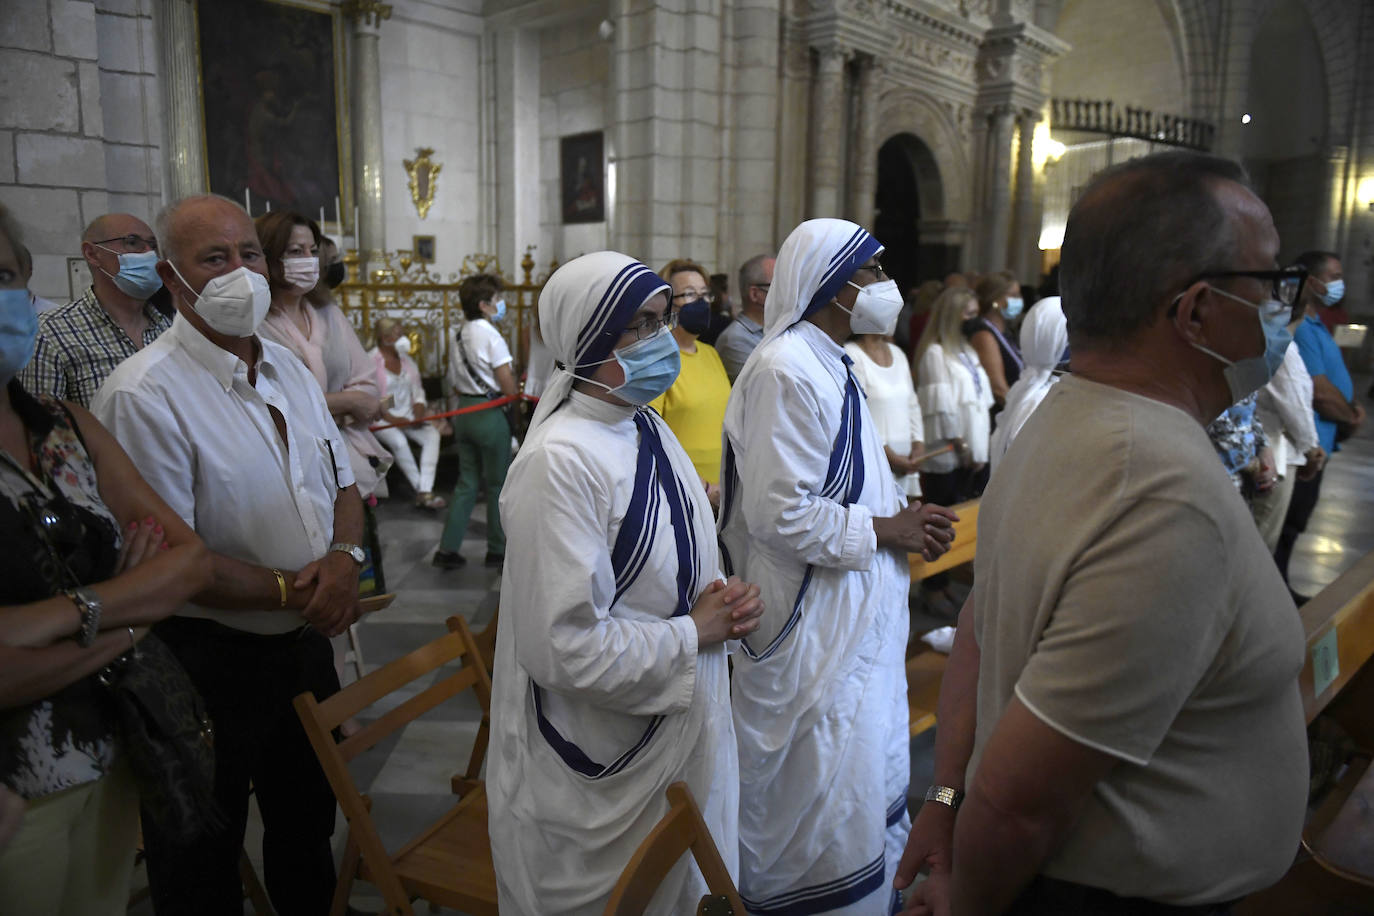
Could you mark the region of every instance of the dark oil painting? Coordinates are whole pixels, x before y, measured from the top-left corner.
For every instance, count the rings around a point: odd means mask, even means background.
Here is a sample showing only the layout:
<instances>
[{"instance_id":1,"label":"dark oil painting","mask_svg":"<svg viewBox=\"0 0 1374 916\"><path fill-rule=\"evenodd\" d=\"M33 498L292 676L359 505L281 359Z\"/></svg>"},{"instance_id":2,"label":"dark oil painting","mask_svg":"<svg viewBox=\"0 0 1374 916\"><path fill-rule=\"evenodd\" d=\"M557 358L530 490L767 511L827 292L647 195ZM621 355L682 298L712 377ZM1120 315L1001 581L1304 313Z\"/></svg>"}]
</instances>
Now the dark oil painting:
<instances>
[{"instance_id":1,"label":"dark oil painting","mask_svg":"<svg viewBox=\"0 0 1374 916\"><path fill-rule=\"evenodd\" d=\"M335 21L331 14L267 0L200 0L198 7L202 91L210 189L242 203L249 194L252 213L260 216L270 202L272 209L293 209L315 218L323 205L329 218L334 218L336 196L341 194L339 134L337 126Z\"/></svg>"},{"instance_id":2,"label":"dark oil painting","mask_svg":"<svg viewBox=\"0 0 1374 916\"><path fill-rule=\"evenodd\" d=\"M604 138L602 131L594 131L560 138L560 159L563 224L603 222L605 218L605 183Z\"/></svg>"}]
</instances>

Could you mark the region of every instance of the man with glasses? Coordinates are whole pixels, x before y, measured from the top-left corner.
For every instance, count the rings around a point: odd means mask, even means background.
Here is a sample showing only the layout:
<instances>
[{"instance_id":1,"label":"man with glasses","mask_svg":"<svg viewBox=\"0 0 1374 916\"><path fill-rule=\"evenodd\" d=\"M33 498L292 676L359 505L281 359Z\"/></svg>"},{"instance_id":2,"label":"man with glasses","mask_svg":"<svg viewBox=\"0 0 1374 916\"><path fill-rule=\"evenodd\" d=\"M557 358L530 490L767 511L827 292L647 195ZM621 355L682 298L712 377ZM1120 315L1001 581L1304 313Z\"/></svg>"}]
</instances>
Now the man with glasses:
<instances>
[{"instance_id":1,"label":"man with glasses","mask_svg":"<svg viewBox=\"0 0 1374 916\"><path fill-rule=\"evenodd\" d=\"M1365 419L1365 408L1355 399L1353 384L1339 347L1323 320L1323 312L1343 297L1343 284L1340 259L1335 253L1309 250L1298 257L1297 264L1308 272L1299 303L1302 318L1294 332L1294 341L1312 381L1312 404L1319 447L1329 456L1340 450L1339 443L1354 433ZM1275 551L1275 559L1286 582L1291 554L1298 537L1305 529L1319 497L1323 473L1320 468L1313 474L1300 476L1295 485ZM1295 601L1305 602L1307 597L1294 593Z\"/></svg>"},{"instance_id":2,"label":"man with glasses","mask_svg":"<svg viewBox=\"0 0 1374 916\"><path fill-rule=\"evenodd\" d=\"M41 314L34 355L19 377L27 390L89 406L101 384L119 363L148 345L171 326L170 319L147 301L163 284L155 269L159 258L157 240L148 225L133 215L116 213L97 217L82 234L81 252L91 270L92 283L83 296L68 304Z\"/></svg>"},{"instance_id":3,"label":"man with glasses","mask_svg":"<svg viewBox=\"0 0 1374 916\"><path fill-rule=\"evenodd\" d=\"M1297 680L1306 653L1302 623L1244 503L1229 481L1203 429L1214 417L1270 380L1291 342L1286 326L1304 271L1274 271L1280 241L1269 213L1235 162L1192 153L1172 152L1139 158L1103 172L1087 186L1069 216L1062 250L1060 291L1070 333L1073 371L1053 388L1008 450L981 501L974 592L962 612L941 691L935 772L896 878L899 887L908 885L920 866L932 871L907 902L909 912L1041 914L1227 914L1234 901L1283 877L1298 847L1309 786L1305 726Z\"/></svg>"},{"instance_id":4,"label":"man with glasses","mask_svg":"<svg viewBox=\"0 0 1374 916\"><path fill-rule=\"evenodd\" d=\"M739 315L722 331L715 344L730 381L733 385L747 359L763 338L764 306L773 278L775 260L772 255L760 254L751 258L741 266L738 278L742 307Z\"/></svg>"}]
</instances>

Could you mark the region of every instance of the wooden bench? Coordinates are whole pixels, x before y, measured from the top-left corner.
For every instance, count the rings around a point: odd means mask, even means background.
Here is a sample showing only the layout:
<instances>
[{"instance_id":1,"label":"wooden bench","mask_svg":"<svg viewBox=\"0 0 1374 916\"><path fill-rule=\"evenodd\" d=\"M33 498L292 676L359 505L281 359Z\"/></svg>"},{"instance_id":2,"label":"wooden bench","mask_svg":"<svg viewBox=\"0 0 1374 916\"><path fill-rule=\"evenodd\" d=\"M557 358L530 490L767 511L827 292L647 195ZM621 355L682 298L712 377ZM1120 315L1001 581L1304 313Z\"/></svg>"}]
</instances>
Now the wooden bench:
<instances>
[{"instance_id":1,"label":"wooden bench","mask_svg":"<svg viewBox=\"0 0 1374 916\"><path fill-rule=\"evenodd\" d=\"M1302 845L1305 852L1278 884L1249 898L1237 907L1238 916L1299 913L1323 914L1374 913L1374 773L1369 754L1356 754L1304 826ZM1335 721L1362 751L1374 751L1374 666L1368 662L1374 651L1374 554L1369 553L1299 610L1306 635L1306 656L1299 683L1306 721L1310 725L1320 716Z\"/></svg>"},{"instance_id":2,"label":"wooden bench","mask_svg":"<svg viewBox=\"0 0 1374 916\"><path fill-rule=\"evenodd\" d=\"M939 692L948 657L929 648L918 640L913 643L906 663L909 709L909 734L914 737L935 725ZM952 507L960 519L955 525L955 539L950 550L935 561L928 562L919 554L909 554L911 580L914 584L933 575L973 561L976 550L979 501L974 500Z\"/></svg>"}]
</instances>

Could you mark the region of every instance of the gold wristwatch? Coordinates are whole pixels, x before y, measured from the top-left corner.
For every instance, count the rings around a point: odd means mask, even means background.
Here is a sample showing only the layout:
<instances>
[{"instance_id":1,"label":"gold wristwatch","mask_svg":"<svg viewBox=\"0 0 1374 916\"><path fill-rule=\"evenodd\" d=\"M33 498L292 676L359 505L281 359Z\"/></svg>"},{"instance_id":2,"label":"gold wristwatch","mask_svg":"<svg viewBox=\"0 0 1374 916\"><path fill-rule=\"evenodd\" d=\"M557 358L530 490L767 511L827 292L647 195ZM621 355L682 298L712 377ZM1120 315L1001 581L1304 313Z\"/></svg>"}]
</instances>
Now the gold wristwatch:
<instances>
[{"instance_id":1,"label":"gold wristwatch","mask_svg":"<svg viewBox=\"0 0 1374 916\"><path fill-rule=\"evenodd\" d=\"M932 785L928 789L924 797L926 801L932 801L946 805L952 809L957 810L965 795L963 791L944 786Z\"/></svg>"}]
</instances>

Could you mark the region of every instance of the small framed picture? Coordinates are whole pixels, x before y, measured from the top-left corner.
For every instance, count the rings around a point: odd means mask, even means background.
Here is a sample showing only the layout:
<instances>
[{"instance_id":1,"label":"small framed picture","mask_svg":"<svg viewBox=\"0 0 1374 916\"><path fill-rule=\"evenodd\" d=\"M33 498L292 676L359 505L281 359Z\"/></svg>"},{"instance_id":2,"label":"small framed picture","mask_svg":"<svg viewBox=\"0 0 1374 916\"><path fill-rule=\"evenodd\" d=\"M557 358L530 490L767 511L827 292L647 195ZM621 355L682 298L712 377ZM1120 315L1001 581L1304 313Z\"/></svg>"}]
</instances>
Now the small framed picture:
<instances>
[{"instance_id":1,"label":"small framed picture","mask_svg":"<svg viewBox=\"0 0 1374 916\"><path fill-rule=\"evenodd\" d=\"M428 264L434 263L435 255L435 237L431 235L417 235L412 237L412 252L415 261Z\"/></svg>"},{"instance_id":2,"label":"small framed picture","mask_svg":"<svg viewBox=\"0 0 1374 916\"><path fill-rule=\"evenodd\" d=\"M605 220L605 179L604 136L601 130L560 138L560 166L563 224L601 222Z\"/></svg>"}]
</instances>

